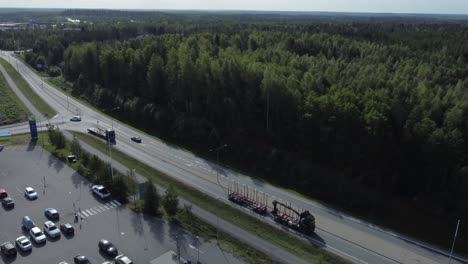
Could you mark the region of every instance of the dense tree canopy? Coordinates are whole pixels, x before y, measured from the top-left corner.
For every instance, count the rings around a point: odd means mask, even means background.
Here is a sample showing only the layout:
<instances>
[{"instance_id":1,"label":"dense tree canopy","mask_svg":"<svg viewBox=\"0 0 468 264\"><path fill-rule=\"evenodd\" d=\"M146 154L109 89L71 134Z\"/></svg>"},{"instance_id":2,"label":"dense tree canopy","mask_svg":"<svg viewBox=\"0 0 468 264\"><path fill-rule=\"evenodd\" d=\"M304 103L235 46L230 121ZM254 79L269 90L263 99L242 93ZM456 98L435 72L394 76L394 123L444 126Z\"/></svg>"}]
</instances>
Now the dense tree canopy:
<instances>
[{"instance_id":1,"label":"dense tree canopy","mask_svg":"<svg viewBox=\"0 0 468 264\"><path fill-rule=\"evenodd\" d=\"M314 23L301 20L271 22L269 18L260 16L257 22L229 19L223 24L214 19L193 21L180 15L183 19L177 23L165 16L156 23L97 25L85 25L78 31L52 31L36 39L25 59L31 63L43 62L48 66L60 66L65 79L73 83L73 93L102 108L121 106L116 115L139 127L208 155L207 150L225 143L230 146L220 158L264 178L301 192L351 206L364 199L366 209L376 202L369 193L383 193L410 199L426 199L443 214L467 218L468 185L468 26L462 24L376 23Z\"/></svg>"}]
</instances>

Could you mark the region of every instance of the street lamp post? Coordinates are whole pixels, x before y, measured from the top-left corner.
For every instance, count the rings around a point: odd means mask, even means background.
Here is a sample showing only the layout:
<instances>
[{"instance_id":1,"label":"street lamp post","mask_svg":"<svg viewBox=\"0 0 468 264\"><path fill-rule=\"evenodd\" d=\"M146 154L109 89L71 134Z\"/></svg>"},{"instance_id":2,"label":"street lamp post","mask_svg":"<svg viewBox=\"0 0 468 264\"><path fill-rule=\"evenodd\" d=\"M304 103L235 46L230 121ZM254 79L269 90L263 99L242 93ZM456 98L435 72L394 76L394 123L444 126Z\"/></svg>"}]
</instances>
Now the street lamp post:
<instances>
[{"instance_id":1,"label":"street lamp post","mask_svg":"<svg viewBox=\"0 0 468 264\"><path fill-rule=\"evenodd\" d=\"M109 155L110 161L109 159L109 164L111 172L111 178L113 181L114 175L111 162L112 162L111 146L110 141L110 139L107 135L107 142ZM120 107L116 107L111 109L110 108L109 112L120 109ZM113 130L113 117L111 114L111 122L112 132ZM103 111L106 111L104 108ZM98 121L97 121L98 123L100 122Z\"/></svg>"},{"instance_id":2,"label":"street lamp post","mask_svg":"<svg viewBox=\"0 0 468 264\"><path fill-rule=\"evenodd\" d=\"M225 144L215 149L208 150L211 151L209 152L216 151L217 155L217 162L218 168L216 171L217 182L218 184L221 188L224 192L224 190L221 185L219 181L219 166L220 168L219 159L219 151L227 147L229 145ZM217 215L216 235L217 241L218 246L219 244L219 215Z\"/></svg>"},{"instance_id":3,"label":"street lamp post","mask_svg":"<svg viewBox=\"0 0 468 264\"><path fill-rule=\"evenodd\" d=\"M110 110L111 113L112 111L120 109L120 107L116 107L111 109ZM111 116L111 125L113 131L113 119L114 119L112 115Z\"/></svg>"},{"instance_id":4,"label":"street lamp post","mask_svg":"<svg viewBox=\"0 0 468 264\"><path fill-rule=\"evenodd\" d=\"M199 236L196 236L197 246L197 264L199 263L199 257L200 253L199 246L200 242L199 241Z\"/></svg>"},{"instance_id":5,"label":"street lamp post","mask_svg":"<svg viewBox=\"0 0 468 264\"><path fill-rule=\"evenodd\" d=\"M454 236L452 245L449 258L449 264L451 263L452 256L455 244L456 238L457 238L458 228L459 230L460 219L459 221L458 219L457 224Z\"/></svg>"}]
</instances>

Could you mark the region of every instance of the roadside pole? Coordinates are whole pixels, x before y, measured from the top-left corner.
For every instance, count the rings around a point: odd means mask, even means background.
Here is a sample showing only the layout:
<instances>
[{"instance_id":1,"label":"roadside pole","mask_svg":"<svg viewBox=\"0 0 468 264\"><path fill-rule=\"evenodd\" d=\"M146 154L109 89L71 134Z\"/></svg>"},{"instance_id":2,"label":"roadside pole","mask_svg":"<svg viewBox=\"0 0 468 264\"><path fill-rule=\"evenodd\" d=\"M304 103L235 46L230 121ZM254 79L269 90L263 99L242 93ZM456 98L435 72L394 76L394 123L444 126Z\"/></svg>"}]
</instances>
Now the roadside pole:
<instances>
[{"instance_id":1,"label":"roadside pole","mask_svg":"<svg viewBox=\"0 0 468 264\"><path fill-rule=\"evenodd\" d=\"M452 256L456 240L458 232L460 221L459 219L457 222L457 224L454 236L452 245L450 254L449 259L449 264L451 263Z\"/></svg>"}]
</instances>

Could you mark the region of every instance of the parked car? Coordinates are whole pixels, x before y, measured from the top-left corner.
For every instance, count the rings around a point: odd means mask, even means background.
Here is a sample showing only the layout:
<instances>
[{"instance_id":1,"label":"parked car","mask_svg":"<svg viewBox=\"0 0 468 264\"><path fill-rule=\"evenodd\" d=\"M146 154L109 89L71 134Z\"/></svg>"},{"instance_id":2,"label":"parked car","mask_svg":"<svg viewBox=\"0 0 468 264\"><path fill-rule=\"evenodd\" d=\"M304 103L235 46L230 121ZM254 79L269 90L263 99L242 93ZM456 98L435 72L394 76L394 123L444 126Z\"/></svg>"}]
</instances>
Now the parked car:
<instances>
[{"instance_id":1,"label":"parked car","mask_svg":"<svg viewBox=\"0 0 468 264\"><path fill-rule=\"evenodd\" d=\"M16 243L17 247L21 249L23 251L27 251L32 250L32 245L29 239L25 236L21 236L16 239Z\"/></svg>"},{"instance_id":2,"label":"parked car","mask_svg":"<svg viewBox=\"0 0 468 264\"><path fill-rule=\"evenodd\" d=\"M17 253L17 251L13 244L10 242L4 242L0 247L2 254L6 256L7 257L16 257Z\"/></svg>"},{"instance_id":3,"label":"parked car","mask_svg":"<svg viewBox=\"0 0 468 264\"><path fill-rule=\"evenodd\" d=\"M25 196L29 199L31 200L39 198L38 197L38 195L36 191L31 187L26 187L25 190Z\"/></svg>"},{"instance_id":4,"label":"parked car","mask_svg":"<svg viewBox=\"0 0 468 264\"><path fill-rule=\"evenodd\" d=\"M24 216L22 220L22 224L23 228L29 231L30 230L34 227L36 227L35 223L28 217L30 216Z\"/></svg>"},{"instance_id":5,"label":"parked car","mask_svg":"<svg viewBox=\"0 0 468 264\"><path fill-rule=\"evenodd\" d=\"M44 233L37 227L33 227L30 231L31 237L35 242L39 244L41 243L45 243L46 241L46 237Z\"/></svg>"},{"instance_id":6,"label":"parked car","mask_svg":"<svg viewBox=\"0 0 468 264\"><path fill-rule=\"evenodd\" d=\"M46 210L45 208L44 214L48 219L53 220L58 220L59 218L59 214L57 210L53 208L47 208Z\"/></svg>"},{"instance_id":7,"label":"parked car","mask_svg":"<svg viewBox=\"0 0 468 264\"><path fill-rule=\"evenodd\" d=\"M122 254L116 257L115 258L115 264L133 264L133 262L126 256Z\"/></svg>"},{"instance_id":8,"label":"parked car","mask_svg":"<svg viewBox=\"0 0 468 264\"><path fill-rule=\"evenodd\" d=\"M14 208L15 202L14 204L14 200L10 197L6 197L8 198L4 198L2 201L2 205L6 208Z\"/></svg>"},{"instance_id":9,"label":"parked car","mask_svg":"<svg viewBox=\"0 0 468 264\"><path fill-rule=\"evenodd\" d=\"M117 256L118 252L118 251L114 245L109 241L105 239L101 239L98 244L99 250L100 250L104 252L109 256Z\"/></svg>"},{"instance_id":10,"label":"parked car","mask_svg":"<svg viewBox=\"0 0 468 264\"><path fill-rule=\"evenodd\" d=\"M58 264L70 264L68 262L64 261L63 261Z\"/></svg>"},{"instance_id":11,"label":"parked car","mask_svg":"<svg viewBox=\"0 0 468 264\"><path fill-rule=\"evenodd\" d=\"M81 121L81 116L73 116L70 120L70 121L74 121L77 122Z\"/></svg>"},{"instance_id":12,"label":"parked car","mask_svg":"<svg viewBox=\"0 0 468 264\"><path fill-rule=\"evenodd\" d=\"M100 185L95 185L91 187L92 192L101 198L102 199L106 198L110 196L110 193L104 186Z\"/></svg>"},{"instance_id":13,"label":"parked car","mask_svg":"<svg viewBox=\"0 0 468 264\"><path fill-rule=\"evenodd\" d=\"M74 233L74 229L72 225L68 223L64 223L60 225L60 229L64 235L73 235Z\"/></svg>"},{"instance_id":14,"label":"parked car","mask_svg":"<svg viewBox=\"0 0 468 264\"><path fill-rule=\"evenodd\" d=\"M48 235L53 238L57 238L61 236L60 230L57 227L52 221L46 221L44 224L44 232Z\"/></svg>"},{"instance_id":15,"label":"parked car","mask_svg":"<svg viewBox=\"0 0 468 264\"><path fill-rule=\"evenodd\" d=\"M131 137L131 140L135 142L140 143L142 142L142 139L138 136L135 136Z\"/></svg>"},{"instance_id":16,"label":"parked car","mask_svg":"<svg viewBox=\"0 0 468 264\"><path fill-rule=\"evenodd\" d=\"M0 199L2 199L8 197L8 195L5 189L0 189Z\"/></svg>"},{"instance_id":17,"label":"parked car","mask_svg":"<svg viewBox=\"0 0 468 264\"><path fill-rule=\"evenodd\" d=\"M77 264L87 264L91 263L88 258L82 255L78 255L74 257L74 263Z\"/></svg>"}]
</instances>

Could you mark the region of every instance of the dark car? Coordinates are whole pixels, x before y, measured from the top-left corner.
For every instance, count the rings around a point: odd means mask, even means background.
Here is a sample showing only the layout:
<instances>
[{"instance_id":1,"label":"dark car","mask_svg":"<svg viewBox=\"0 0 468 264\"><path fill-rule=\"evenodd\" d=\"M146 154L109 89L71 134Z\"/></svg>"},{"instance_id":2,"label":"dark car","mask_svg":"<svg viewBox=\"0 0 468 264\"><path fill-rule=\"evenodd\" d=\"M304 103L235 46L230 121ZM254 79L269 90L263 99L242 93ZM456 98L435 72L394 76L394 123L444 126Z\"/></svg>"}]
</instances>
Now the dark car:
<instances>
[{"instance_id":1,"label":"dark car","mask_svg":"<svg viewBox=\"0 0 468 264\"><path fill-rule=\"evenodd\" d=\"M8 196L7 192L3 189L0 189L0 199L2 199L8 197Z\"/></svg>"},{"instance_id":2,"label":"dark car","mask_svg":"<svg viewBox=\"0 0 468 264\"><path fill-rule=\"evenodd\" d=\"M17 253L17 251L14 245L10 242L5 242L7 243L4 243L0 246L2 254L3 254L8 257L16 257Z\"/></svg>"},{"instance_id":3,"label":"dark car","mask_svg":"<svg viewBox=\"0 0 468 264\"><path fill-rule=\"evenodd\" d=\"M6 208L14 208L15 202L14 204L14 200L10 197L5 198L2 202L2 205Z\"/></svg>"},{"instance_id":4,"label":"dark car","mask_svg":"<svg viewBox=\"0 0 468 264\"><path fill-rule=\"evenodd\" d=\"M111 256L115 256L119 253L118 252L116 248L110 241L103 239L101 239L98 244L99 250L100 250L106 253L107 255Z\"/></svg>"},{"instance_id":5,"label":"dark car","mask_svg":"<svg viewBox=\"0 0 468 264\"><path fill-rule=\"evenodd\" d=\"M77 264L89 264L91 263L88 258L82 255L78 255L74 257L74 263Z\"/></svg>"},{"instance_id":6,"label":"dark car","mask_svg":"<svg viewBox=\"0 0 468 264\"><path fill-rule=\"evenodd\" d=\"M138 136L135 136L131 137L131 140L135 142L140 143L142 142L142 139Z\"/></svg>"},{"instance_id":7,"label":"dark car","mask_svg":"<svg viewBox=\"0 0 468 264\"><path fill-rule=\"evenodd\" d=\"M68 223L64 223L60 225L60 229L64 235L73 235L74 233L74 229L72 225Z\"/></svg>"},{"instance_id":8,"label":"dark car","mask_svg":"<svg viewBox=\"0 0 468 264\"><path fill-rule=\"evenodd\" d=\"M47 208L44 212L44 214L48 219L53 220L58 220L59 218L59 214L57 210L52 208Z\"/></svg>"}]
</instances>

